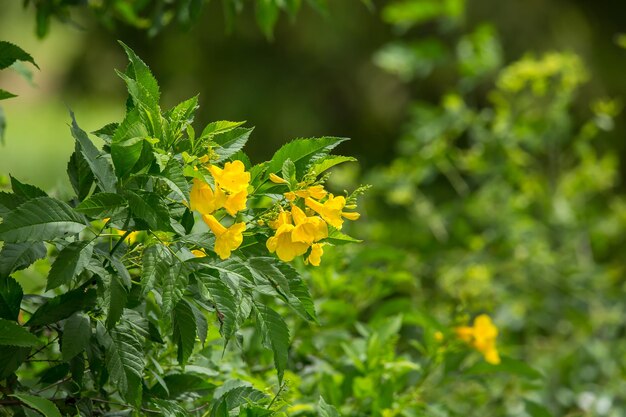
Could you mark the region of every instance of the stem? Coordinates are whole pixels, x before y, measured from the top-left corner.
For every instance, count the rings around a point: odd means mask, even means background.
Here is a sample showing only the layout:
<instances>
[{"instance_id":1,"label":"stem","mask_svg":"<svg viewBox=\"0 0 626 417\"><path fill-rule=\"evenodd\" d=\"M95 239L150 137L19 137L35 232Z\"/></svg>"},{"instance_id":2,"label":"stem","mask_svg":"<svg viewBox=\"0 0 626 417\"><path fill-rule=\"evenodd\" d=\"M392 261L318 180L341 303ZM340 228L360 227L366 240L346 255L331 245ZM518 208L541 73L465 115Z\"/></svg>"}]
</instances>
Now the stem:
<instances>
[{"instance_id":1,"label":"stem","mask_svg":"<svg viewBox=\"0 0 626 417\"><path fill-rule=\"evenodd\" d=\"M268 404L267 409L270 409L279 396L282 390L285 388L286 384L284 381L279 388L276 394L270 403Z\"/></svg>"}]
</instances>

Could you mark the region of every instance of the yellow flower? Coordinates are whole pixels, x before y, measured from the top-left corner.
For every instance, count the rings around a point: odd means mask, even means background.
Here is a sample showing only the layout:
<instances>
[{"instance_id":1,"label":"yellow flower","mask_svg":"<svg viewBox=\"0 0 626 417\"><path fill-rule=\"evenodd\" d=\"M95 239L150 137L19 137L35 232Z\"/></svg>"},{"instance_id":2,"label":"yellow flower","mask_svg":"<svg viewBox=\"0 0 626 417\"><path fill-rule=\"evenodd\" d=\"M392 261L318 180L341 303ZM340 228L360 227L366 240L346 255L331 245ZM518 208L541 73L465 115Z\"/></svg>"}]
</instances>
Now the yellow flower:
<instances>
[{"instance_id":1,"label":"yellow flower","mask_svg":"<svg viewBox=\"0 0 626 417\"><path fill-rule=\"evenodd\" d=\"M197 257L203 257L207 256L206 253L202 250L195 249L191 251L194 256Z\"/></svg>"},{"instance_id":2,"label":"yellow flower","mask_svg":"<svg viewBox=\"0 0 626 417\"><path fill-rule=\"evenodd\" d=\"M482 353L487 362L493 364L500 364L500 359L496 344L496 339L498 334L498 330L489 316L483 314L476 317L472 326L462 326L455 329L458 337L462 340L471 345L477 350Z\"/></svg>"},{"instance_id":3,"label":"yellow flower","mask_svg":"<svg viewBox=\"0 0 626 417\"><path fill-rule=\"evenodd\" d=\"M204 215L208 215L223 207L226 201L226 196L218 186L214 192L209 184L199 179L194 178L192 187L190 193L190 209L198 212Z\"/></svg>"},{"instance_id":4,"label":"yellow flower","mask_svg":"<svg viewBox=\"0 0 626 417\"><path fill-rule=\"evenodd\" d=\"M140 233L140 231L135 231L128 234L128 236L124 240L127 245L133 245L137 240ZM127 231L119 230L115 230L118 235L123 236L126 232Z\"/></svg>"},{"instance_id":5,"label":"yellow flower","mask_svg":"<svg viewBox=\"0 0 626 417\"><path fill-rule=\"evenodd\" d=\"M291 261L296 257L304 254L310 246L305 243L299 242L294 242L292 238L292 233L296 226L288 223L284 223L278 227L274 236L269 238L266 243L266 246L271 253L276 252L277 255L282 261L287 262Z\"/></svg>"},{"instance_id":6,"label":"yellow flower","mask_svg":"<svg viewBox=\"0 0 626 417\"><path fill-rule=\"evenodd\" d=\"M344 212L342 211L346 204L346 200L343 196L335 197L331 193L324 204L310 198L306 198L305 202L308 207L317 213L329 224L340 230L343 223L343 217L344 217L350 220L355 220L360 217L359 213L354 212L350 213Z\"/></svg>"},{"instance_id":7,"label":"yellow flower","mask_svg":"<svg viewBox=\"0 0 626 417\"><path fill-rule=\"evenodd\" d=\"M214 250L222 260L230 257L232 251L238 248L243 241L243 237L242 233L247 228L244 222L235 223L226 229L213 215L203 215L202 218L214 234L216 237Z\"/></svg>"},{"instance_id":8,"label":"yellow flower","mask_svg":"<svg viewBox=\"0 0 626 417\"><path fill-rule=\"evenodd\" d=\"M311 251L308 257L305 262L305 263L309 263L314 266L319 266L321 262L321 258L323 254L323 244L321 243L316 243L311 246Z\"/></svg>"},{"instance_id":9,"label":"yellow flower","mask_svg":"<svg viewBox=\"0 0 626 417\"><path fill-rule=\"evenodd\" d=\"M230 194L227 198L224 204L224 207L231 216L235 216L237 212L242 211L240 210L245 210L247 201L247 194L248 196L247 190L243 190L234 194Z\"/></svg>"},{"instance_id":10,"label":"yellow flower","mask_svg":"<svg viewBox=\"0 0 626 417\"><path fill-rule=\"evenodd\" d=\"M270 181L276 184L289 184L287 183L289 182L284 179L273 173L270 173L269 177Z\"/></svg>"},{"instance_id":11,"label":"yellow flower","mask_svg":"<svg viewBox=\"0 0 626 417\"><path fill-rule=\"evenodd\" d=\"M281 226L285 224L292 224L291 213L289 212L282 211L275 220L269 222L269 225L272 229L277 230Z\"/></svg>"},{"instance_id":12,"label":"yellow flower","mask_svg":"<svg viewBox=\"0 0 626 417\"><path fill-rule=\"evenodd\" d=\"M291 212L295 227L292 233L292 240L298 242L302 242L310 245L329 236L328 231L327 224L320 218L316 216L308 217L298 206L293 206Z\"/></svg>"},{"instance_id":13,"label":"yellow flower","mask_svg":"<svg viewBox=\"0 0 626 417\"><path fill-rule=\"evenodd\" d=\"M307 198L314 198L319 200L323 198L329 193L324 189L322 185L315 185L302 190L292 191L294 192L288 192L284 193L285 198L289 201L294 201L298 197L306 199Z\"/></svg>"},{"instance_id":14,"label":"yellow flower","mask_svg":"<svg viewBox=\"0 0 626 417\"><path fill-rule=\"evenodd\" d=\"M250 173L245 171L245 167L242 161L236 160L235 161L226 163L222 169L214 165L209 166L209 170L219 187L221 187L227 191L234 194L247 189L250 179Z\"/></svg>"}]
</instances>

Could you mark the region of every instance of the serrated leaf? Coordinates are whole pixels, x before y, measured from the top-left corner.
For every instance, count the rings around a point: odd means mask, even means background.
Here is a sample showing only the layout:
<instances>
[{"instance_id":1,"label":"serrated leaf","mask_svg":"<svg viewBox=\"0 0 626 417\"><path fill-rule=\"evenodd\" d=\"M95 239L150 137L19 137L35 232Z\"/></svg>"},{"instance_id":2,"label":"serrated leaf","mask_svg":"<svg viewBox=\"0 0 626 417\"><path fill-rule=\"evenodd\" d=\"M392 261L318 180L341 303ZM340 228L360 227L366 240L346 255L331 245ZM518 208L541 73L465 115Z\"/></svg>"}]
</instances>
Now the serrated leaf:
<instances>
[{"instance_id":1,"label":"serrated leaf","mask_svg":"<svg viewBox=\"0 0 626 417\"><path fill-rule=\"evenodd\" d=\"M157 177L162 180L168 185L171 190L178 194L182 201L189 201L189 184L183 173L183 169L180 164L175 158L170 159L162 173Z\"/></svg>"},{"instance_id":2,"label":"serrated leaf","mask_svg":"<svg viewBox=\"0 0 626 417\"><path fill-rule=\"evenodd\" d=\"M7 346L0 346L0 380L3 380L16 371L29 355L31 348Z\"/></svg>"},{"instance_id":3,"label":"serrated leaf","mask_svg":"<svg viewBox=\"0 0 626 417\"><path fill-rule=\"evenodd\" d=\"M337 156L331 155L323 158L312 164L309 170L317 175L319 175L329 169L337 165L347 162L352 162L357 161L356 158L343 156Z\"/></svg>"},{"instance_id":4,"label":"serrated leaf","mask_svg":"<svg viewBox=\"0 0 626 417\"><path fill-rule=\"evenodd\" d=\"M171 230L171 227L169 223L170 217L166 207L158 195L154 193L138 192L127 190L125 196L129 203L129 205L134 217L143 221L151 230L156 231L160 230L167 231Z\"/></svg>"},{"instance_id":5,"label":"serrated leaf","mask_svg":"<svg viewBox=\"0 0 626 417\"><path fill-rule=\"evenodd\" d=\"M10 175L11 184L13 192L16 195L24 198L25 199L31 199L39 197L49 197L44 191L37 187L32 185L23 183L18 180L14 177Z\"/></svg>"},{"instance_id":6,"label":"serrated leaf","mask_svg":"<svg viewBox=\"0 0 626 417\"><path fill-rule=\"evenodd\" d=\"M161 279L161 283L160 287L162 294L162 311L165 316L168 316L176 304L182 299L184 291L188 283L188 271L183 264L177 262L169 268L166 273Z\"/></svg>"},{"instance_id":7,"label":"serrated leaf","mask_svg":"<svg viewBox=\"0 0 626 417\"><path fill-rule=\"evenodd\" d=\"M0 278L7 277L14 272L26 268L39 259L43 258L46 254L46 250L45 245L41 242L25 242L23 243L6 243L0 252Z\"/></svg>"},{"instance_id":8,"label":"serrated leaf","mask_svg":"<svg viewBox=\"0 0 626 417\"><path fill-rule=\"evenodd\" d=\"M235 332L237 319L237 306L235 297L227 285L223 283L220 279L210 274L206 274L200 273L199 275L207 289L215 306L220 324L220 331L225 341L226 345Z\"/></svg>"},{"instance_id":9,"label":"serrated leaf","mask_svg":"<svg viewBox=\"0 0 626 417\"><path fill-rule=\"evenodd\" d=\"M168 273L171 261L169 253L164 246L160 244L156 244L148 247L144 250L143 257L141 283L142 289L142 293L144 296L153 288L155 283Z\"/></svg>"},{"instance_id":10,"label":"serrated leaf","mask_svg":"<svg viewBox=\"0 0 626 417\"><path fill-rule=\"evenodd\" d=\"M88 264L93 254L93 244L87 241L77 241L71 243L61 250L53 264L48 275L46 289L49 290L71 283L72 279L83 271Z\"/></svg>"},{"instance_id":11,"label":"serrated leaf","mask_svg":"<svg viewBox=\"0 0 626 417\"><path fill-rule=\"evenodd\" d=\"M0 41L0 69L4 69L10 67L14 62L19 61L29 62L35 66L35 67L39 68L32 57L32 56L16 45L6 41Z\"/></svg>"},{"instance_id":12,"label":"serrated leaf","mask_svg":"<svg viewBox=\"0 0 626 417\"><path fill-rule=\"evenodd\" d=\"M54 323L67 318L76 312L81 311L86 311L95 305L96 299L96 289L87 289L85 284L84 286L53 298L49 300L37 309L26 324L28 327L41 326Z\"/></svg>"},{"instance_id":13,"label":"serrated leaf","mask_svg":"<svg viewBox=\"0 0 626 417\"><path fill-rule=\"evenodd\" d=\"M88 137L85 131L80 128L77 123L73 112L69 111L72 119L71 133L79 145L80 151L91 170L95 178L98 185L103 192L115 193L117 179L110 161L107 157L99 152Z\"/></svg>"},{"instance_id":14,"label":"serrated leaf","mask_svg":"<svg viewBox=\"0 0 626 417\"><path fill-rule=\"evenodd\" d=\"M194 314L191 306L184 298L177 303L173 311L173 338L178 347L178 360L179 364L184 365L192 353L195 344L196 334L196 323Z\"/></svg>"},{"instance_id":15,"label":"serrated leaf","mask_svg":"<svg viewBox=\"0 0 626 417\"><path fill-rule=\"evenodd\" d=\"M144 363L144 355L141 340L133 330L127 326L121 325L116 328L111 330L106 334L101 336L101 342L104 346L105 350L105 355L106 367L109 373L109 378L112 384L120 389L125 399L132 404L138 405L141 400L141 393Z\"/></svg>"},{"instance_id":16,"label":"serrated leaf","mask_svg":"<svg viewBox=\"0 0 626 417\"><path fill-rule=\"evenodd\" d=\"M79 201L83 200L88 196L94 182L94 176L89 165L80 150L80 145L76 142L74 151L71 156L67 166L67 173L73 188Z\"/></svg>"},{"instance_id":17,"label":"serrated leaf","mask_svg":"<svg viewBox=\"0 0 626 417\"><path fill-rule=\"evenodd\" d=\"M322 396L320 396L318 404L319 417L340 417L340 415L338 411L337 411L335 407L327 403L326 402Z\"/></svg>"},{"instance_id":18,"label":"serrated leaf","mask_svg":"<svg viewBox=\"0 0 626 417\"><path fill-rule=\"evenodd\" d=\"M282 168L283 163L289 158L294 162L298 174L303 174L307 165L328 155L329 152L342 142L347 138L325 137L321 138L303 139L297 139L281 147L274 155L270 161L268 168L268 173L278 173Z\"/></svg>"},{"instance_id":19,"label":"serrated leaf","mask_svg":"<svg viewBox=\"0 0 626 417\"><path fill-rule=\"evenodd\" d=\"M266 347L272 350L274 357L274 362L278 377L279 383L282 383L282 379L287 365L290 336L287 325L278 313L266 305L255 304L255 309L257 317L257 322L261 331L264 343Z\"/></svg>"},{"instance_id":20,"label":"serrated leaf","mask_svg":"<svg viewBox=\"0 0 626 417\"><path fill-rule=\"evenodd\" d=\"M81 202L75 209L75 210L92 218L102 219L113 216L121 209L126 206L126 200L121 195L112 193L99 193L91 196L87 199Z\"/></svg>"},{"instance_id":21,"label":"serrated leaf","mask_svg":"<svg viewBox=\"0 0 626 417\"><path fill-rule=\"evenodd\" d=\"M15 279L8 277L0 277L0 318L16 321L18 320L23 293L22 287L20 285Z\"/></svg>"},{"instance_id":22,"label":"serrated leaf","mask_svg":"<svg viewBox=\"0 0 626 417\"><path fill-rule=\"evenodd\" d=\"M190 393L196 393L204 391L213 390L216 386L207 380L208 378L204 376L193 375L189 373L193 366L185 367L186 373L182 374L169 374L162 379L168 388L169 394L160 385L156 385L151 389L151 393L154 397L161 398L170 398L174 399L183 394Z\"/></svg>"},{"instance_id":23,"label":"serrated leaf","mask_svg":"<svg viewBox=\"0 0 626 417\"><path fill-rule=\"evenodd\" d=\"M22 347L30 347L38 345L40 343L36 336L31 333L26 329L18 324L17 322L3 319L0 319L0 345Z\"/></svg>"},{"instance_id":24,"label":"serrated leaf","mask_svg":"<svg viewBox=\"0 0 626 417\"><path fill-rule=\"evenodd\" d=\"M109 307L107 312L106 327L110 329L119 321L124 311L124 307L126 306L128 295L126 287L121 276L117 274L112 274L109 286Z\"/></svg>"},{"instance_id":25,"label":"serrated leaf","mask_svg":"<svg viewBox=\"0 0 626 417\"><path fill-rule=\"evenodd\" d=\"M203 345L206 341L208 333L208 324L207 320L205 316L195 305L190 303L194 316L196 327L197 334L198 338Z\"/></svg>"},{"instance_id":26,"label":"serrated leaf","mask_svg":"<svg viewBox=\"0 0 626 417\"><path fill-rule=\"evenodd\" d=\"M211 137L211 136L227 132L244 124L245 122L220 121L217 121L208 124L203 130L200 137Z\"/></svg>"},{"instance_id":27,"label":"serrated leaf","mask_svg":"<svg viewBox=\"0 0 626 417\"><path fill-rule=\"evenodd\" d=\"M117 176L121 178L137 171L140 167L136 167L142 156L145 151L143 147L148 147L151 154L151 146L145 139L149 137L148 131L141 120L137 111L130 111L124 120L117 129L112 139L111 146L111 157Z\"/></svg>"},{"instance_id":28,"label":"serrated leaf","mask_svg":"<svg viewBox=\"0 0 626 417\"><path fill-rule=\"evenodd\" d=\"M62 416L55 404L49 400L41 397L31 395L23 394L12 394L12 396L18 399L29 407L34 409L40 412L45 417L62 417Z\"/></svg>"},{"instance_id":29,"label":"serrated leaf","mask_svg":"<svg viewBox=\"0 0 626 417\"><path fill-rule=\"evenodd\" d=\"M342 245L350 243L361 243L362 241L345 234L338 230L330 226L329 236L324 240L335 245Z\"/></svg>"},{"instance_id":30,"label":"serrated leaf","mask_svg":"<svg viewBox=\"0 0 626 417\"><path fill-rule=\"evenodd\" d=\"M288 181L293 190L293 187L297 186L296 169L295 165L291 159L287 159L283 164L281 171L282 173L282 178Z\"/></svg>"},{"instance_id":31,"label":"serrated leaf","mask_svg":"<svg viewBox=\"0 0 626 417\"><path fill-rule=\"evenodd\" d=\"M262 392L250 386L239 386L229 390L217 398L211 410L211 417L219 417L228 416L230 411L237 407L241 406L250 402L255 403L267 398L267 396Z\"/></svg>"},{"instance_id":32,"label":"serrated leaf","mask_svg":"<svg viewBox=\"0 0 626 417\"><path fill-rule=\"evenodd\" d=\"M91 324L89 316L80 313L76 313L66 320L63 328L63 332L61 340L61 351L63 360L68 361L84 350L89 346L91 335Z\"/></svg>"},{"instance_id":33,"label":"serrated leaf","mask_svg":"<svg viewBox=\"0 0 626 417\"><path fill-rule=\"evenodd\" d=\"M26 202L5 216L4 221L0 226L0 239L10 243L49 240L81 232L86 226L83 217L65 203L49 197L39 197Z\"/></svg>"},{"instance_id":34,"label":"serrated leaf","mask_svg":"<svg viewBox=\"0 0 626 417\"><path fill-rule=\"evenodd\" d=\"M212 141L220 146L214 149L214 150L218 157L217 163L227 159L242 149L245 145L253 129L254 128L245 128L237 127L223 133L217 134L212 137Z\"/></svg>"},{"instance_id":35,"label":"serrated leaf","mask_svg":"<svg viewBox=\"0 0 626 417\"><path fill-rule=\"evenodd\" d=\"M167 133L169 137L168 143L172 143L178 139L184 129L193 122L195 112L198 107L198 96L193 97L180 103L172 109L165 113L165 118L168 122L168 126Z\"/></svg>"},{"instance_id":36,"label":"serrated leaf","mask_svg":"<svg viewBox=\"0 0 626 417\"><path fill-rule=\"evenodd\" d=\"M11 193L0 191L0 216L4 217L5 216L15 209L20 205L26 201L26 199Z\"/></svg>"},{"instance_id":37,"label":"serrated leaf","mask_svg":"<svg viewBox=\"0 0 626 417\"><path fill-rule=\"evenodd\" d=\"M150 100L148 104L154 104L158 105L160 98L160 92L157 80L153 75L148 67L135 53L132 49L119 40L120 45L124 48L131 64L130 73L132 77L142 89L145 94L145 98Z\"/></svg>"}]
</instances>

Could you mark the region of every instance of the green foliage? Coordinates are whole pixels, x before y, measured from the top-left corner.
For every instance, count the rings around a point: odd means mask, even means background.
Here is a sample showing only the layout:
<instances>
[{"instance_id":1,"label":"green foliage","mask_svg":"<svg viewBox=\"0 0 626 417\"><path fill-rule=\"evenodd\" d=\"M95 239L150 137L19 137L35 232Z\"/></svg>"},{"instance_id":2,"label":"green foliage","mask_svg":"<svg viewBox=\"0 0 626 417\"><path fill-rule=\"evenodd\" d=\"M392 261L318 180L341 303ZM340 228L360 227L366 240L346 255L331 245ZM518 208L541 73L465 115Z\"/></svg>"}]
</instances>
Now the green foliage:
<instances>
[{"instance_id":1,"label":"green foliage","mask_svg":"<svg viewBox=\"0 0 626 417\"><path fill-rule=\"evenodd\" d=\"M11 191L0 194L0 239L3 243L0 260L0 415L32 415L36 411L46 416L93 416L106 414L194 416L270 416L283 406L278 400L289 365L290 332L286 308L312 324L316 319L313 300L303 279L293 267L271 255L267 241L279 232L268 226L293 203L304 207L304 202L285 199L289 191L304 193L312 186L322 189L327 176L319 176L324 170L353 158L328 155L344 138L297 139L277 151L271 161L253 166L242 150L253 130L232 122L211 122L197 138L191 125L198 101L196 96L166 111L160 110L160 88L146 64L124 45L130 64L125 72L117 72L129 88L126 117L119 123L109 124L95 133L104 143L100 150L71 114L75 150L68 165L68 175L76 195L67 202L11 177ZM17 272L44 263L45 291L25 294L15 277ZM265 382L252 377L253 372L238 358L252 348L264 349L257 355L257 365L276 372ZM285 171L291 181L280 193L268 174ZM327 235L315 239L317 245L334 243ZM229 202L243 195L244 205ZM241 225L240 237L231 235ZM207 211L206 204L218 205Z\"/></svg>"}]
</instances>

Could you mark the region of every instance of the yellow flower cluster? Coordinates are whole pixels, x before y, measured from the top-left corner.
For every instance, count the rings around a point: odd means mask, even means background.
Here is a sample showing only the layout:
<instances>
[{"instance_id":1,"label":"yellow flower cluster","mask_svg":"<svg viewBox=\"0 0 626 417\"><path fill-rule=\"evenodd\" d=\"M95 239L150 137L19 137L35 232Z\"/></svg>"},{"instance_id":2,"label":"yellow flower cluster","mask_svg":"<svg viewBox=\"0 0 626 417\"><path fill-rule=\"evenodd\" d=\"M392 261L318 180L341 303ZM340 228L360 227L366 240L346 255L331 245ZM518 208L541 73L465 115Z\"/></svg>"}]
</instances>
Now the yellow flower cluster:
<instances>
[{"instance_id":1,"label":"yellow flower cluster","mask_svg":"<svg viewBox=\"0 0 626 417\"><path fill-rule=\"evenodd\" d=\"M215 183L214 189L206 182L198 178L194 178L190 196L190 209L199 212L205 222L216 237L214 250L222 260L230 257L231 252L239 247L243 241L243 231L247 228L244 222L235 223L228 228L222 225L212 214L223 207L231 216L235 216L238 212L246 208L250 178L250 173L245 171L245 166L241 161L236 160L225 164L223 169L211 164L208 168Z\"/></svg>"},{"instance_id":2,"label":"yellow flower cluster","mask_svg":"<svg viewBox=\"0 0 626 417\"><path fill-rule=\"evenodd\" d=\"M271 253L276 253L280 260L288 262L310 250L305 262L319 267L323 253L323 245L320 241L328 237L328 224L340 230L344 219L355 220L359 218L359 214L355 212L342 212L346 205L346 198L341 196L336 197L326 191L322 185L315 185L302 189L284 193L285 199L291 203L291 212L282 211L276 220L269 224L275 230L275 234L267 240L266 246ZM277 184L289 184L286 180L274 174L270 174L270 180ZM307 213L295 204L298 198L303 199L308 212Z\"/></svg>"},{"instance_id":3,"label":"yellow flower cluster","mask_svg":"<svg viewBox=\"0 0 626 417\"><path fill-rule=\"evenodd\" d=\"M455 329L456 333L461 340L471 345L482 354L487 362L494 365L500 363L500 357L496 345L496 339L498 334L498 330L489 316L483 314L476 317L472 326L462 326Z\"/></svg>"}]
</instances>

